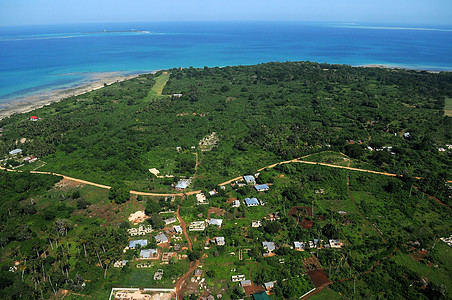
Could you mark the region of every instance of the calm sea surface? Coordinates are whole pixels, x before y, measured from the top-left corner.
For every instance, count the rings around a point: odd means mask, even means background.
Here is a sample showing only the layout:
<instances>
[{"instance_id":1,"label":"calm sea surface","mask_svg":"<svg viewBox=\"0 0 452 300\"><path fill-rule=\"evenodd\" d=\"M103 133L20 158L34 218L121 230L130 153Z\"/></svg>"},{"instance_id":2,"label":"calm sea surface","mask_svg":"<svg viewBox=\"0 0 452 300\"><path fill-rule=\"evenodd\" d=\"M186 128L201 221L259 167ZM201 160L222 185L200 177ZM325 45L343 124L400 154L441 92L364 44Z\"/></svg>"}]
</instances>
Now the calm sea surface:
<instances>
[{"instance_id":1,"label":"calm sea surface","mask_svg":"<svg viewBox=\"0 0 452 300\"><path fill-rule=\"evenodd\" d=\"M291 23L204 22L200 23L173 23L99 24L21 27L0 27L0 102L6 102L45 90L70 87L84 81L91 73L119 71L125 73L147 72L158 69L193 66L198 67L208 66L245 65L273 61L312 61L355 65L378 64L428 70L452 70L452 27L367 25L357 24Z\"/></svg>"}]
</instances>

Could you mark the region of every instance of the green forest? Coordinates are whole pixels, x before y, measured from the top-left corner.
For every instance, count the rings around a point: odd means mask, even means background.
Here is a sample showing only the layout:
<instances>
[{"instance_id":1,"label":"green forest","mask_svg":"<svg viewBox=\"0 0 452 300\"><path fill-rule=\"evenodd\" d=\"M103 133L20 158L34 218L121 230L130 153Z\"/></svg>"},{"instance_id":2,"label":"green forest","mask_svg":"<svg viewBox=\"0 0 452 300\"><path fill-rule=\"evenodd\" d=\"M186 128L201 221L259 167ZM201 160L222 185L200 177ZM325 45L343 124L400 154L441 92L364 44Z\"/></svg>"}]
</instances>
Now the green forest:
<instances>
[{"instance_id":1,"label":"green forest","mask_svg":"<svg viewBox=\"0 0 452 300\"><path fill-rule=\"evenodd\" d=\"M10 171L0 170L0 238L1 252L0 289L7 299L49 299L94 297L107 298L112 287L172 287L195 264L202 266L203 278L212 295L222 294L225 299L251 298L250 292L231 280L231 276L244 273L257 287L271 281L276 285L269 294L272 299L295 299L315 288L321 292L311 297L322 299L446 299L451 297L452 249L438 238L451 236L452 176L452 120L448 107L452 94L452 73L322 64L309 62L274 62L250 66L173 69L146 74L81 95L67 98L29 113L13 115L0 121L0 163ZM140 267L140 249L124 249L132 239L127 230L138 226L128 220L129 214L143 210L148 218L143 224L152 226L153 232L142 237L149 241L145 249L179 253L167 263L156 261L148 269ZM181 236L167 233L171 227L164 220L178 215L188 225ZM204 231L189 231L188 223L213 218L223 218L222 226L208 225ZM269 191L259 193L253 186L236 183L242 175L255 175L258 184L268 184ZM110 190L52 175L36 174L37 171L54 173L109 186ZM183 289L184 300L208 295L206 290L190 290L190 283ZM320 287L306 275L322 270L329 281ZM171 236L168 247L156 244L154 238L159 232ZM339 249L319 246L332 239L342 241ZM260 200L259 207L247 207L243 201L254 196ZM207 204L197 205L196 189L207 195ZM182 179L191 179L188 188L181 190L174 187ZM306 251L294 251L294 241L306 242ZM269 254L261 242L275 242L276 250ZM153 274L160 269L165 272L161 281L152 280ZM178 197L137 195L130 190ZM225 245L217 245L211 241L220 236L225 238ZM123 268L114 267L114 262L129 260ZM263 222L259 228L250 226L256 220ZM20 148L23 153L12 155L8 152ZM38 121L29 121L32 115L40 117ZM36 161L28 163L27 157L37 157ZM240 200L239 208L232 205L234 200ZM307 245L316 239L320 245ZM366 173L365 170L391 174Z\"/></svg>"}]
</instances>

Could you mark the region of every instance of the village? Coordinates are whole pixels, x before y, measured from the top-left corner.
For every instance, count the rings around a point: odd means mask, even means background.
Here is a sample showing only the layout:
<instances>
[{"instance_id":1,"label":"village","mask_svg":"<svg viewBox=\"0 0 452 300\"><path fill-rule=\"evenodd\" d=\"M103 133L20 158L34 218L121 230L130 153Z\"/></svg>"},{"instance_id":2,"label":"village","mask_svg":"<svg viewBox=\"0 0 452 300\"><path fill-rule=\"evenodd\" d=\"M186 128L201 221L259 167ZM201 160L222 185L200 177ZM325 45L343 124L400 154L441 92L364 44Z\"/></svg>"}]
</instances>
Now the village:
<instances>
[{"instance_id":1,"label":"village","mask_svg":"<svg viewBox=\"0 0 452 300\"><path fill-rule=\"evenodd\" d=\"M217 190L204 191L184 199L181 209L159 212L165 225L160 229L155 229L148 225L149 217L142 211L138 211L128 217L132 227L126 230L129 237L129 244L124 246L124 259L115 262L114 267L122 268L129 264L132 268L151 270L152 287L164 287L158 282L176 284L177 295L181 296L185 293L197 295L201 299L219 299L228 294L228 290L242 288L244 295L257 299L269 299L278 280L257 283L253 274L249 275L246 264L253 263L259 255L264 259L277 259L280 265L285 264L285 258L278 258L280 251L288 251L294 253L306 253L300 261L300 266L304 266L306 278L314 277L307 285L306 293L311 292L319 287L327 286L330 282L314 255L318 250L329 249L340 250L345 243L337 238L326 239L296 240L283 242L270 239L263 240L264 236L268 236L263 228L272 224L278 224L281 219L282 211L272 211L267 206L266 193L271 190L272 183L256 183L259 174L245 176L226 185L219 186ZM185 281L165 281L165 265L177 264L184 261L195 263L196 268L190 268ZM314 215L312 207L299 213L295 209L288 213L296 222L308 229L312 226ZM244 248L231 233L231 228L239 228L243 235L241 239L250 239L246 232L253 230L264 235ZM221 208L214 206L219 195L234 194L238 189L247 189L250 193L239 198L228 198ZM249 217L232 220L224 208L236 211L248 210ZM175 186L180 191L188 189L191 182L183 179ZM227 270L219 273L212 269L213 264L220 266L223 261ZM189 215L183 213L184 202L187 206ZM191 214L191 210L197 210L200 214ZM118 296L114 299L124 299L129 298ZM254 249L259 249L260 254L256 254ZM235 268L226 267L231 263ZM214 278L219 284L212 283ZM199 245L198 251L194 248Z\"/></svg>"}]
</instances>

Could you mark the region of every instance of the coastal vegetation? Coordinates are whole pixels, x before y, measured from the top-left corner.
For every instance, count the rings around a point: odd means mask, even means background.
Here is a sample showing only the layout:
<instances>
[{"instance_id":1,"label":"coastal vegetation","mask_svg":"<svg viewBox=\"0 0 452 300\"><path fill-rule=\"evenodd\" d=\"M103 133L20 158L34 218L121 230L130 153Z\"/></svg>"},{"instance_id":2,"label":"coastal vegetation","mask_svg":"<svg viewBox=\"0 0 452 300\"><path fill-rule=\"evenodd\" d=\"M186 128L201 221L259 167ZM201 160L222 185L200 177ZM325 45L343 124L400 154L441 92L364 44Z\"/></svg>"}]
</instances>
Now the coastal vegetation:
<instances>
[{"instance_id":1,"label":"coastal vegetation","mask_svg":"<svg viewBox=\"0 0 452 300\"><path fill-rule=\"evenodd\" d=\"M210 294L236 299L249 296L252 289L231 281L232 276L243 275L260 292L264 283L275 283L270 297L274 299L295 299L315 288L320 292L313 299L371 298L447 299L450 295L452 250L438 238L451 236L451 169L452 119L447 113L452 95L452 74L378 68L365 68L304 62L229 67L173 69L144 75L46 106L32 112L40 120L30 121L31 114L20 114L1 120L0 152L4 157L1 164L10 170L0 172L0 194L1 294L10 299L20 298L82 297L107 298L112 287L176 287L185 300ZM132 238L127 230L138 227L128 217L139 210L145 213L144 225L152 225L153 231L141 237ZM147 262L140 259L141 246L127 250L129 240L145 239L149 242L142 249L157 249L161 257ZM54 175L35 174L28 171L52 172L110 186L110 190ZM189 230L190 222L221 219L221 226L209 225L202 231ZM242 175L255 175L257 184L267 184L268 191L261 191L243 182ZM181 191L174 186L182 179L190 179L190 186ZM170 238L169 243L157 243L155 238L161 232ZM201 270L204 281L190 280L195 269ZM137 195L129 191L158 192L161 196ZM246 206L244 199L258 198L258 206ZM21 159L27 156L37 156L38 160L29 164ZM205 203L200 201L194 190L201 190L206 197ZM294 241L305 243L304 251L296 251ZM276 248L270 251L263 247L263 242L273 242ZM175 224L181 226L183 233L170 232ZM23 149L21 155L8 155L15 148ZM161 280L153 279L158 270L164 270ZM331 247L330 240L340 240L340 247ZM174 253L169 260L162 261L163 253ZM113 264L124 259L129 261L117 268ZM189 277L184 285L180 281L185 273ZM224 244L217 242L216 237L224 237Z\"/></svg>"}]
</instances>

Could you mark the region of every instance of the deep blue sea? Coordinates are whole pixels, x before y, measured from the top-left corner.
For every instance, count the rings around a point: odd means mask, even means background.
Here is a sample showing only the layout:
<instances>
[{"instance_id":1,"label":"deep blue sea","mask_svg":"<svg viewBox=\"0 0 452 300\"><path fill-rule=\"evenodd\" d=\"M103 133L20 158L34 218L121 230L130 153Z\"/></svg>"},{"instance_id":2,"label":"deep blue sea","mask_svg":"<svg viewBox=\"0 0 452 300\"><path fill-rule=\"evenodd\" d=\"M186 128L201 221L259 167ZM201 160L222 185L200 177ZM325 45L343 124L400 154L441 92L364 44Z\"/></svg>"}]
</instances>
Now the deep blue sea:
<instances>
[{"instance_id":1,"label":"deep blue sea","mask_svg":"<svg viewBox=\"0 0 452 300\"><path fill-rule=\"evenodd\" d=\"M412 25L344 24L277 22L194 22L188 23L160 22L161 23L63 25L18 27L0 27L0 102L8 102L42 90L70 87L79 83L92 73L119 71L125 73L138 73L174 67L245 65L274 61L311 61L355 65L378 64L419 69L452 71L452 27L443 27Z\"/></svg>"}]
</instances>

